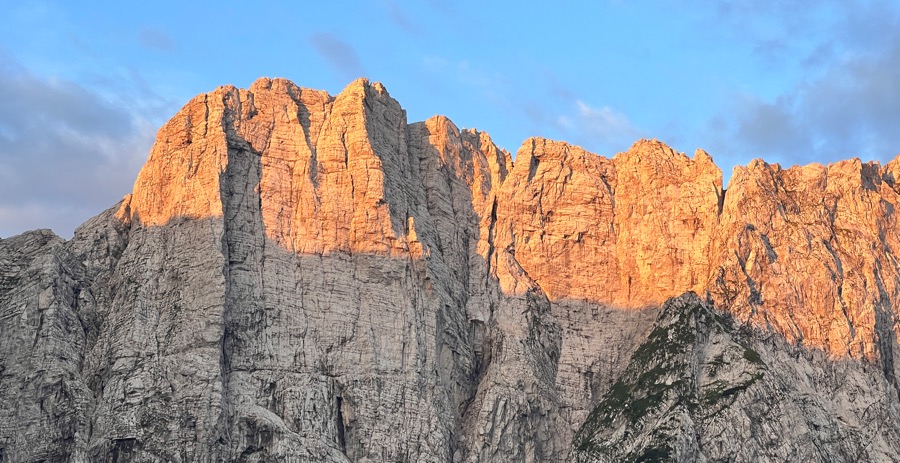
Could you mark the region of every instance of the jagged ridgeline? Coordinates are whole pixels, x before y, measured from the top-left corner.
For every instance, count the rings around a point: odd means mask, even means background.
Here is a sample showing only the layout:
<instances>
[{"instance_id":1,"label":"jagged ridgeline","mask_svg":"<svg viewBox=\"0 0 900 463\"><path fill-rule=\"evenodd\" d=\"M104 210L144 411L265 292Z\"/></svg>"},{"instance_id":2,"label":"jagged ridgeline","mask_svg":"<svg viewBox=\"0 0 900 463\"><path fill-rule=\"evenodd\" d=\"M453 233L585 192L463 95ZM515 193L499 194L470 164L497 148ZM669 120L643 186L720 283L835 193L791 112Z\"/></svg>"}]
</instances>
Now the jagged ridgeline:
<instances>
[{"instance_id":1,"label":"jagged ridgeline","mask_svg":"<svg viewBox=\"0 0 900 463\"><path fill-rule=\"evenodd\" d=\"M719 168L703 150L689 158L656 141L643 140L609 159L565 143L536 138L526 140L514 158L480 131L461 129L440 115L412 125L382 85L357 79L336 97L280 79L259 79L248 90L227 86L192 99L162 129L130 196L81 226L69 242L44 229L0 240L0 461L283 462L489 462L636 461L827 462L896 461L900 456L897 320L900 297L897 160L883 166L854 160L786 169L759 160L735 169L726 193Z\"/></svg>"}]
</instances>

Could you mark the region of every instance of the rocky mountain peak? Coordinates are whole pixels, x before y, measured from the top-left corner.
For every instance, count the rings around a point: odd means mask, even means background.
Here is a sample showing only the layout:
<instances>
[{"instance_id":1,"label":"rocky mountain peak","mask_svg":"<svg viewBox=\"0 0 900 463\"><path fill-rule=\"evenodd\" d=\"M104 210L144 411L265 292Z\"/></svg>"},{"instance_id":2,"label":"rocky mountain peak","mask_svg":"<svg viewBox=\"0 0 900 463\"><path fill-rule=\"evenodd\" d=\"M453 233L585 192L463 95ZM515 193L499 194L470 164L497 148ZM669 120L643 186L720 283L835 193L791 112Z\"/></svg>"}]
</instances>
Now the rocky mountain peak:
<instances>
[{"instance_id":1,"label":"rocky mountain peak","mask_svg":"<svg viewBox=\"0 0 900 463\"><path fill-rule=\"evenodd\" d=\"M661 458L677 461L888 461L900 452L898 332L900 229L895 218L898 159L885 166L853 160L786 168L759 160L735 169L727 193L710 154L698 149L692 158L656 140L640 140L624 152L605 158L565 142L530 137L514 158L483 132L458 127L443 115L413 123L381 84L358 79L334 96L280 79L260 78L246 90L227 85L192 99L163 126L129 197L81 226L68 243L42 230L0 241L0 424L0 460L21 461L550 461Z\"/></svg>"}]
</instances>

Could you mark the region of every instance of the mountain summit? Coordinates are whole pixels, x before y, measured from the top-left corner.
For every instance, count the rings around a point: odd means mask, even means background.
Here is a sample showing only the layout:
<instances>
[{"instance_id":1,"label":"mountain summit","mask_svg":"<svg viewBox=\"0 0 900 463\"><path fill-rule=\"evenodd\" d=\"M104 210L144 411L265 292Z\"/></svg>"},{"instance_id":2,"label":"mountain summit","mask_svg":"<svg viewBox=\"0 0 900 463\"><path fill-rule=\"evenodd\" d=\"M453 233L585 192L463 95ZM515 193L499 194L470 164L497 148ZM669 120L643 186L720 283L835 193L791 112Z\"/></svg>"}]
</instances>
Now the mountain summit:
<instances>
[{"instance_id":1,"label":"mountain summit","mask_svg":"<svg viewBox=\"0 0 900 463\"><path fill-rule=\"evenodd\" d=\"M225 86L190 100L162 129L130 196L81 226L68 242L43 229L0 240L0 462L38 461L441 462L572 461L799 461L822 462L895 461L900 455L900 400L897 332L900 292L899 160L882 165L855 160L785 169L759 160L735 169L727 192L719 169L702 149L689 157L655 140L639 140L627 151L607 159L562 142L532 137L520 147L515 160L482 132L460 129L442 115L409 125L404 111L381 84L358 79L336 96L263 77L246 90Z\"/></svg>"}]
</instances>

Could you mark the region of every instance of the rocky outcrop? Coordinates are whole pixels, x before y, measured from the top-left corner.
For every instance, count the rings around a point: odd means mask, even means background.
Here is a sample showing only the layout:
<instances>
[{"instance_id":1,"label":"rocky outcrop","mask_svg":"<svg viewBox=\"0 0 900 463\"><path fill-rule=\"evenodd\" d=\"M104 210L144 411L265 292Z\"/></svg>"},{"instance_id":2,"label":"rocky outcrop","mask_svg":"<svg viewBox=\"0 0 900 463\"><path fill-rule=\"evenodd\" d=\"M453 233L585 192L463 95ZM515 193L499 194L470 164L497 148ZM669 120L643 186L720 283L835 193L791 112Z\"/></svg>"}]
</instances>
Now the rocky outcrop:
<instances>
[{"instance_id":1,"label":"rocky outcrop","mask_svg":"<svg viewBox=\"0 0 900 463\"><path fill-rule=\"evenodd\" d=\"M709 247L718 225L719 198L722 194L722 174L705 152L699 151L693 160L657 141L640 140L628 151L609 160L564 143L531 138L519 151L512 174L501 190L502 215L498 227L510 236L502 236L514 247L516 258L541 285L551 298L568 297L593 300L625 308L659 305L669 297L704 286L708 267Z\"/></svg>"},{"instance_id":2,"label":"rocky outcrop","mask_svg":"<svg viewBox=\"0 0 900 463\"><path fill-rule=\"evenodd\" d=\"M736 323L730 316L719 313L692 293L667 301L649 336L634 353L625 371L603 396L580 429L574 443L573 461L587 462L640 461L704 462L709 461L756 462L806 461L811 462L895 462L900 425L896 387L863 364L848 361L832 362L822 351L812 351L789 345L785 340Z\"/></svg>"},{"instance_id":3,"label":"rocky outcrop","mask_svg":"<svg viewBox=\"0 0 900 463\"><path fill-rule=\"evenodd\" d=\"M460 129L443 116L408 125L404 111L380 84L357 79L336 97L282 80L259 79L248 90L227 86L193 99L163 127L130 196L78 229L67 243L46 230L0 240L0 455L0 461L422 461L445 462L613 460L657 448L678 460L731 458L735 442L752 442L740 449L772 460L820 447L841 462L862 454L873 460L900 452L896 353L900 270L895 261L898 160L883 166L853 162L785 169L759 161L736 171L726 193L720 171L703 150L690 158L656 141L643 140L609 160L561 142L530 138L513 158L482 132ZM691 290L701 296L671 302L658 318L663 302ZM684 343L660 332L676 325L684 332ZM789 429L794 442L776 445L772 438ZM840 451L819 441L844 439ZM703 402L711 390L728 400ZM762 432L755 423L769 419L774 423ZM755 409L754 400L776 397Z\"/></svg>"},{"instance_id":4,"label":"rocky outcrop","mask_svg":"<svg viewBox=\"0 0 900 463\"><path fill-rule=\"evenodd\" d=\"M892 170L896 161L884 167L854 159L825 166L814 164L786 169L757 160L746 167L736 167L724 204L720 228L711 259L717 263L707 287L719 306L727 308L739 317L782 334L793 343L824 350L835 356L870 359L881 365L886 376L894 381L900 371L893 359L897 356L897 310L900 293L900 269L894 255L900 233L893 209L900 199Z\"/></svg>"}]
</instances>

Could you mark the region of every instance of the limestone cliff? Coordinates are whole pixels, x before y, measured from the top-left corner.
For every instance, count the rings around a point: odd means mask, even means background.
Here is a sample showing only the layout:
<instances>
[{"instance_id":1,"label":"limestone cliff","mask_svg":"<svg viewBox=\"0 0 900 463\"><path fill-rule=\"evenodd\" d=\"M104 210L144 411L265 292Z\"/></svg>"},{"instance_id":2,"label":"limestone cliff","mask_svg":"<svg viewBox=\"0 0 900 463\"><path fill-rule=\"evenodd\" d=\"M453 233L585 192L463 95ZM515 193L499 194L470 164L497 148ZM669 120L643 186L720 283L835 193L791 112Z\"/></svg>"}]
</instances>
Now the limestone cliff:
<instances>
[{"instance_id":1,"label":"limestone cliff","mask_svg":"<svg viewBox=\"0 0 900 463\"><path fill-rule=\"evenodd\" d=\"M483 133L459 128L443 116L412 124L382 85L358 79L335 97L281 79L259 79L248 90L226 86L193 99L163 127L130 196L80 227L70 242L40 230L0 241L0 461L423 461L428 462L609 461L661 454L678 461L830 461L887 460L900 454L897 323L900 283L896 218L898 160L883 166L850 161L785 169L759 161L736 169L727 193L711 156L699 150L692 159L658 142L643 140L609 160L565 143L536 138L525 141L514 159ZM700 294L675 300L661 313L663 302L689 291Z\"/></svg>"},{"instance_id":2,"label":"limestone cliff","mask_svg":"<svg viewBox=\"0 0 900 463\"><path fill-rule=\"evenodd\" d=\"M692 293L668 300L652 331L634 353L623 375L607 390L579 430L574 442L573 460L581 462L656 461L700 462L728 461L733 462L891 462L897 460L898 413L897 389L871 369L854 362L829 360L823 352L799 349L779 338L756 331L715 310Z\"/></svg>"}]
</instances>

